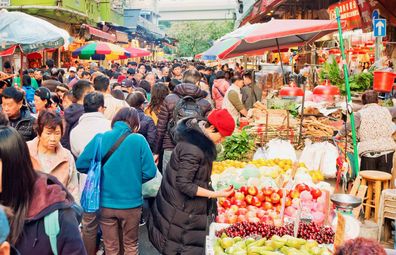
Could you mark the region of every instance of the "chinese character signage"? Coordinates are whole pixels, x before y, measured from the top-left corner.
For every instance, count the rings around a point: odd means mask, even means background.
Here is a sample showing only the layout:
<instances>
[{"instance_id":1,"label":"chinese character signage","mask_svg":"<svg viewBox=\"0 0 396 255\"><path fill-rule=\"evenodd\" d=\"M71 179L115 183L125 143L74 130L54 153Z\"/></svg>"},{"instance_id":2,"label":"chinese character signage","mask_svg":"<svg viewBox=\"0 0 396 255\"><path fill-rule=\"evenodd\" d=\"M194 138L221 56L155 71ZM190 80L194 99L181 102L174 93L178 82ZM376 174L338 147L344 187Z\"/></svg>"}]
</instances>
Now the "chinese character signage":
<instances>
[{"instance_id":1,"label":"chinese character signage","mask_svg":"<svg viewBox=\"0 0 396 255\"><path fill-rule=\"evenodd\" d=\"M346 26L345 30L350 30L361 27L361 19L357 2L356 0L348 0L335 4L331 5L328 9L329 15L330 15L330 19L336 19L336 14L335 10L338 6L340 10L341 20L347 21L346 22ZM362 0L357 0L360 1Z\"/></svg>"}]
</instances>

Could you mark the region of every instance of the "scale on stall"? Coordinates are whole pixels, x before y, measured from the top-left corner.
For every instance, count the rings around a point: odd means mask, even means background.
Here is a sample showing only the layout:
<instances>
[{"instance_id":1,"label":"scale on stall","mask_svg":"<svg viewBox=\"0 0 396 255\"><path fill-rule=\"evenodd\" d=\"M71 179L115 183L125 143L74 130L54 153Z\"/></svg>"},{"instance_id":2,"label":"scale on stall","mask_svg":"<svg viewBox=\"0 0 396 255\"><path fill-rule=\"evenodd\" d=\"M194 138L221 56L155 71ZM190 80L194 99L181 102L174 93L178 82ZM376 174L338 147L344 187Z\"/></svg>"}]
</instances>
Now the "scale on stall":
<instances>
[{"instance_id":1,"label":"scale on stall","mask_svg":"<svg viewBox=\"0 0 396 255\"><path fill-rule=\"evenodd\" d=\"M335 212L340 213L344 216L345 220L345 236L346 240L355 238L359 236L360 226L360 221L353 216L353 209L361 205L362 203L362 199L352 195L346 194L334 194L329 198L335 206ZM338 219L336 215L332 222L332 225L334 229L337 224Z\"/></svg>"}]
</instances>

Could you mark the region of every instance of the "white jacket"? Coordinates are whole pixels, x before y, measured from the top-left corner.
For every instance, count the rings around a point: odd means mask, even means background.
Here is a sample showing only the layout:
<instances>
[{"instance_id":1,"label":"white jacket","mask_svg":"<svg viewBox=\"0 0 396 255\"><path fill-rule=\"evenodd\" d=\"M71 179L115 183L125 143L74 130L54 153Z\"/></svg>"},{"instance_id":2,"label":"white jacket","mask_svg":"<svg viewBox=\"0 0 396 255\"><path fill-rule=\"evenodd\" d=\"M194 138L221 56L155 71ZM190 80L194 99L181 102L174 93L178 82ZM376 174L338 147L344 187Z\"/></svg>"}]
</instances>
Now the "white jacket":
<instances>
[{"instance_id":1,"label":"white jacket","mask_svg":"<svg viewBox=\"0 0 396 255\"><path fill-rule=\"evenodd\" d=\"M103 94L104 96L104 101L106 109L105 110L104 115L108 120L112 120L113 118L120 109L125 107L129 107L129 105L125 101L114 98L112 95L108 94Z\"/></svg>"},{"instance_id":2,"label":"white jacket","mask_svg":"<svg viewBox=\"0 0 396 255\"><path fill-rule=\"evenodd\" d=\"M99 112L92 112L90 113L85 113L80 117L79 122L77 126L71 130L70 136L70 140L71 150L74 156L77 157L80 155L86 146L93 138L96 134L105 132L111 130L111 121L105 118L103 114Z\"/></svg>"}]
</instances>

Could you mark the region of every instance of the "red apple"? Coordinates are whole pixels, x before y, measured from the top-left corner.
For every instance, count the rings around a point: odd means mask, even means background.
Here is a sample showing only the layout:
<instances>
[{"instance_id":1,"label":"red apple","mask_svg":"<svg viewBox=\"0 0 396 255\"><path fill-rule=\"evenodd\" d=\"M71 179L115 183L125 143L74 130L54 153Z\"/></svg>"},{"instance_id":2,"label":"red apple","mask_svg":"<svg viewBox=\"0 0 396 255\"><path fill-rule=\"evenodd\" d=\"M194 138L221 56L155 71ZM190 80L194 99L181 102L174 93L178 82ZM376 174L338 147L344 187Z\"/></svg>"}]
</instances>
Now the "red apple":
<instances>
[{"instance_id":1,"label":"red apple","mask_svg":"<svg viewBox=\"0 0 396 255\"><path fill-rule=\"evenodd\" d=\"M273 221L272 217L268 215L265 215L261 218L260 219L261 221L268 224L271 224Z\"/></svg>"},{"instance_id":2,"label":"red apple","mask_svg":"<svg viewBox=\"0 0 396 255\"><path fill-rule=\"evenodd\" d=\"M246 200L247 204L251 205L252 203L253 196L252 195L247 195L245 198L245 202Z\"/></svg>"},{"instance_id":3,"label":"red apple","mask_svg":"<svg viewBox=\"0 0 396 255\"><path fill-rule=\"evenodd\" d=\"M269 195L270 196L265 196L265 200L263 201L267 202L271 202L271 196Z\"/></svg>"},{"instance_id":4,"label":"red apple","mask_svg":"<svg viewBox=\"0 0 396 255\"><path fill-rule=\"evenodd\" d=\"M299 192L300 193L305 190L309 191L310 190L308 185L300 183L301 184L297 184L295 187L295 190L298 190Z\"/></svg>"},{"instance_id":5,"label":"red apple","mask_svg":"<svg viewBox=\"0 0 396 255\"><path fill-rule=\"evenodd\" d=\"M252 200L251 204L257 207L260 207L261 206L261 202L257 197L253 197Z\"/></svg>"},{"instance_id":6,"label":"red apple","mask_svg":"<svg viewBox=\"0 0 396 255\"><path fill-rule=\"evenodd\" d=\"M235 195L235 199L238 200L244 200L245 197L244 193L240 192L236 192Z\"/></svg>"},{"instance_id":7,"label":"red apple","mask_svg":"<svg viewBox=\"0 0 396 255\"><path fill-rule=\"evenodd\" d=\"M236 215L228 215L228 222L229 224L233 224L237 222L238 216Z\"/></svg>"},{"instance_id":8,"label":"red apple","mask_svg":"<svg viewBox=\"0 0 396 255\"><path fill-rule=\"evenodd\" d=\"M290 197L286 197L285 206L288 207L292 205L292 199Z\"/></svg>"},{"instance_id":9,"label":"red apple","mask_svg":"<svg viewBox=\"0 0 396 255\"><path fill-rule=\"evenodd\" d=\"M275 204L279 203L281 197L280 197L278 193L273 193L271 196L271 201L274 205Z\"/></svg>"},{"instance_id":10,"label":"red apple","mask_svg":"<svg viewBox=\"0 0 396 255\"><path fill-rule=\"evenodd\" d=\"M274 192L272 191L274 191L272 187L266 187L262 190L264 194L264 195L269 196Z\"/></svg>"},{"instance_id":11,"label":"red apple","mask_svg":"<svg viewBox=\"0 0 396 255\"><path fill-rule=\"evenodd\" d=\"M248 195L248 188L246 186L242 186L239 190L239 192L242 192L245 196Z\"/></svg>"},{"instance_id":12,"label":"red apple","mask_svg":"<svg viewBox=\"0 0 396 255\"><path fill-rule=\"evenodd\" d=\"M240 208L245 208L247 205L245 201L243 200L236 200L235 205L239 207Z\"/></svg>"},{"instance_id":13,"label":"red apple","mask_svg":"<svg viewBox=\"0 0 396 255\"><path fill-rule=\"evenodd\" d=\"M311 194L313 198L313 199L317 199L318 198L322 195L322 191L320 189L312 188L311 190Z\"/></svg>"},{"instance_id":14,"label":"red apple","mask_svg":"<svg viewBox=\"0 0 396 255\"><path fill-rule=\"evenodd\" d=\"M244 208L239 208L237 214L238 215L246 215L246 214L248 211L248 209Z\"/></svg>"},{"instance_id":15,"label":"red apple","mask_svg":"<svg viewBox=\"0 0 396 255\"><path fill-rule=\"evenodd\" d=\"M228 197L228 198L230 201L231 205L235 205L237 200L236 199L235 197Z\"/></svg>"},{"instance_id":16,"label":"red apple","mask_svg":"<svg viewBox=\"0 0 396 255\"><path fill-rule=\"evenodd\" d=\"M297 190L293 190L292 192L291 190L290 196L292 199L297 198L301 197L300 196L300 192Z\"/></svg>"},{"instance_id":17,"label":"red apple","mask_svg":"<svg viewBox=\"0 0 396 255\"><path fill-rule=\"evenodd\" d=\"M230 210L235 214L238 212L239 208L237 205L232 205L229 210Z\"/></svg>"},{"instance_id":18,"label":"red apple","mask_svg":"<svg viewBox=\"0 0 396 255\"><path fill-rule=\"evenodd\" d=\"M256 196L259 200L259 201L263 202L265 200L265 196L263 192L262 191L258 191L257 195Z\"/></svg>"},{"instance_id":19,"label":"red apple","mask_svg":"<svg viewBox=\"0 0 396 255\"><path fill-rule=\"evenodd\" d=\"M263 210L268 210L272 209L273 206L272 205L270 202L265 202L263 208L265 209Z\"/></svg>"},{"instance_id":20,"label":"red apple","mask_svg":"<svg viewBox=\"0 0 396 255\"><path fill-rule=\"evenodd\" d=\"M253 196L255 196L258 192L258 191L257 187L253 186L249 186L248 191L249 194Z\"/></svg>"},{"instance_id":21,"label":"red apple","mask_svg":"<svg viewBox=\"0 0 396 255\"><path fill-rule=\"evenodd\" d=\"M235 188L230 195L227 197L230 198L235 196ZM230 188L233 188L232 184Z\"/></svg>"},{"instance_id":22,"label":"red apple","mask_svg":"<svg viewBox=\"0 0 396 255\"><path fill-rule=\"evenodd\" d=\"M279 189L277 192L277 193L280 197L281 199L283 196L283 189Z\"/></svg>"},{"instance_id":23,"label":"red apple","mask_svg":"<svg viewBox=\"0 0 396 255\"><path fill-rule=\"evenodd\" d=\"M219 200L219 204L224 208L226 209L230 207L231 205L231 204L230 200L229 200L225 198L220 198Z\"/></svg>"}]
</instances>

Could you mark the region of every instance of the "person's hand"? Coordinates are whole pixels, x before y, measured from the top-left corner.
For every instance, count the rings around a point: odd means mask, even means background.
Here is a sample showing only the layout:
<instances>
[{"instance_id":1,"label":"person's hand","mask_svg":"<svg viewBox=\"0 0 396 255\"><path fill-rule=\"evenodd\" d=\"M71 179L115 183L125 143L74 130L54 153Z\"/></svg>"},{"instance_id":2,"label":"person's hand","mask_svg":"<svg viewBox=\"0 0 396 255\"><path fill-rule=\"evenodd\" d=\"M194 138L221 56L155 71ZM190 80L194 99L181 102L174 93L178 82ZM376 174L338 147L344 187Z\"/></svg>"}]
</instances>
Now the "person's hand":
<instances>
[{"instance_id":1,"label":"person's hand","mask_svg":"<svg viewBox=\"0 0 396 255\"><path fill-rule=\"evenodd\" d=\"M217 191L216 192L216 197L228 197L234 193L235 191L233 186L232 185L227 188L223 190Z\"/></svg>"},{"instance_id":2,"label":"person's hand","mask_svg":"<svg viewBox=\"0 0 396 255\"><path fill-rule=\"evenodd\" d=\"M158 154L154 154L153 157L154 157L154 161L157 165L159 160L159 155Z\"/></svg>"}]
</instances>

